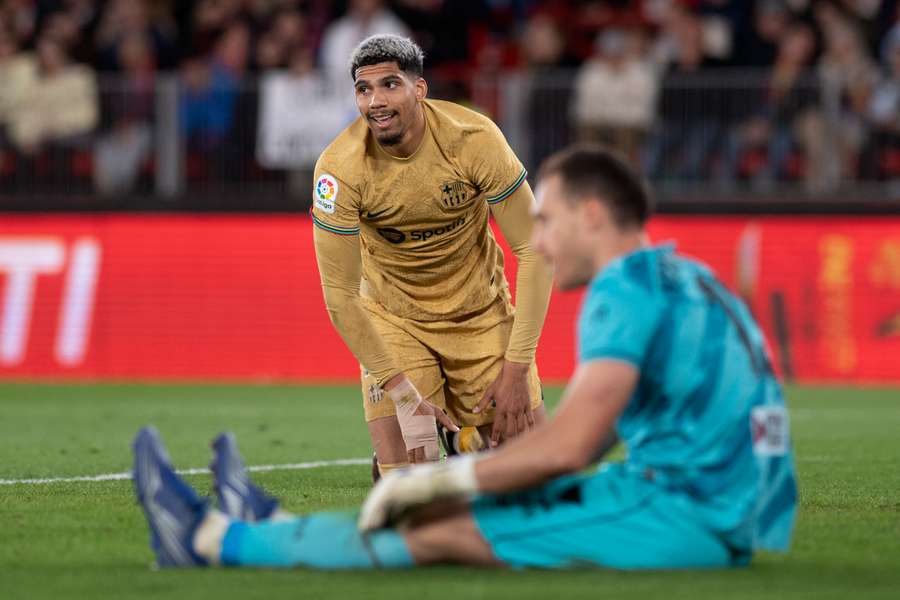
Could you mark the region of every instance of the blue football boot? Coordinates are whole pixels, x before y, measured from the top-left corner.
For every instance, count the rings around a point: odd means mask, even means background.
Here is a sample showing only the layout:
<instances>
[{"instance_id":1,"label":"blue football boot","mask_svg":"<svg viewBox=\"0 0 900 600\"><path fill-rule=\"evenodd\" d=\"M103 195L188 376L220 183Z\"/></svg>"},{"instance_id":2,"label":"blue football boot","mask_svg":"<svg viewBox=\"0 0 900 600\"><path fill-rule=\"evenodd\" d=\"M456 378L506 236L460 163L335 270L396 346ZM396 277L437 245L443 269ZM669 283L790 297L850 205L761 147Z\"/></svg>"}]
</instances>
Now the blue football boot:
<instances>
[{"instance_id":1,"label":"blue football boot","mask_svg":"<svg viewBox=\"0 0 900 600\"><path fill-rule=\"evenodd\" d=\"M270 518L278 508L278 501L250 481L237 447L235 436L231 433L222 433L211 443L214 455L210 466L214 480L214 487L220 510L232 519L253 522Z\"/></svg>"},{"instance_id":2,"label":"blue football boot","mask_svg":"<svg viewBox=\"0 0 900 600\"><path fill-rule=\"evenodd\" d=\"M151 547L156 555L158 567L177 567L207 565L206 561L194 552L192 542L195 530L203 519L208 508L208 502L197 494L190 486L176 474L156 428L144 427L138 433L133 442L134 459L133 478L137 498L142 507L151 531Z\"/></svg>"}]
</instances>

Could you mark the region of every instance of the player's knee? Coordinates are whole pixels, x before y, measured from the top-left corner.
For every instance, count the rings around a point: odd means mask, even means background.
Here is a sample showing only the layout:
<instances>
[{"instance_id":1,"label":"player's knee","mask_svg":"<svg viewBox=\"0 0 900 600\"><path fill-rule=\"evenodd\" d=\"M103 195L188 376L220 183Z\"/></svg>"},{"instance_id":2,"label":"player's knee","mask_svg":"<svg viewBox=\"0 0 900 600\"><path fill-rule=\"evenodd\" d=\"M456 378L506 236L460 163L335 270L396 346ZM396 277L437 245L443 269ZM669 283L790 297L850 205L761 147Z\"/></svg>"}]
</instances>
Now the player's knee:
<instances>
[{"instance_id":1,"label":"player's knee","mask_svg":"<svg viewBox=\"0 0 900 600\"><path fill-rule=\"evenodd\" d=\"M424 519L419 519L404 532L409 549L417 564L453 563L486 566L497 566L502 564L494 556L489 545L480 533L468 507L460 507L456 509L445 510L440 514Z\"/></svg>"}]
</instances>

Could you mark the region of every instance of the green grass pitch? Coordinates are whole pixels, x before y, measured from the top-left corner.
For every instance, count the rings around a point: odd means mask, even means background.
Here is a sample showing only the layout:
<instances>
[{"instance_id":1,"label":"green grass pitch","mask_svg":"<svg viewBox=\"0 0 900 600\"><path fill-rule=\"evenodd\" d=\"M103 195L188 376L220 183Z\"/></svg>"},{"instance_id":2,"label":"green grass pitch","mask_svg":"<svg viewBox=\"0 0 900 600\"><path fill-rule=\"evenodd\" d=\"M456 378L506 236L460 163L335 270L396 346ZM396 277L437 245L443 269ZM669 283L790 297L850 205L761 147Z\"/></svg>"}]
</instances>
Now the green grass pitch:
<instances>
[{"instance_id":1,"label":"green grass pitch","mask_svg":"<svg viewBox=\"0 0 900 600\"><path fill-rule=\"evenodd\" d=\"M199 570L151 571L146 527L128 481L0 485L0 599L126 598L391 598L517 598L744 598L756 600L788 598L900 598L900 389L792 388L788 391L798 463L801 505L794 546L788 556L762 555L747 569L712 572L503 572L445 567L402 572L323 573L304 570ZM203 467L209 460L208 442L219 430L234 430L248 463L255 465L366 457L370 452L355 387L267 386L57 385L0 384L0 479L53 478L123 472L130 468L129 442L139 425L157 424L178 468ZM281 497L286 508L297 512L357 506L369 488L369 467L360 465L257 473L253 479ZM211 486L208 474L187 478L204 492ZM559 389L547 390L551 404L558 398Z\"/></svg>"}]
</instances>

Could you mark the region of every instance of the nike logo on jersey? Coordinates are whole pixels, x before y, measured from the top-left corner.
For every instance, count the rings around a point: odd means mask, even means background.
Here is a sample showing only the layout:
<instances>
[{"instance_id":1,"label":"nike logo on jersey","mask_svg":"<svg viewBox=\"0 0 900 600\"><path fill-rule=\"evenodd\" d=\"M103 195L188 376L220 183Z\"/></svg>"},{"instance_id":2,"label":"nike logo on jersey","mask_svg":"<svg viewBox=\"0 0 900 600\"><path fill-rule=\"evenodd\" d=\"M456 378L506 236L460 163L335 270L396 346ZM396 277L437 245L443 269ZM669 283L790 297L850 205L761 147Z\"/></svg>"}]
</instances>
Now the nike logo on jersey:
<instances>
[{"instance_id":1,"label":"nike logo on jersey","mask_svg":"<svg viewBox=\"0 0 900 600\"><path fill-rule=\"evenodd\" d=\"M370 220L374 220L383 215L391 210L391 207L375 212L369 211L366 215L366 219Z\"/></svg>"}]
</instances>

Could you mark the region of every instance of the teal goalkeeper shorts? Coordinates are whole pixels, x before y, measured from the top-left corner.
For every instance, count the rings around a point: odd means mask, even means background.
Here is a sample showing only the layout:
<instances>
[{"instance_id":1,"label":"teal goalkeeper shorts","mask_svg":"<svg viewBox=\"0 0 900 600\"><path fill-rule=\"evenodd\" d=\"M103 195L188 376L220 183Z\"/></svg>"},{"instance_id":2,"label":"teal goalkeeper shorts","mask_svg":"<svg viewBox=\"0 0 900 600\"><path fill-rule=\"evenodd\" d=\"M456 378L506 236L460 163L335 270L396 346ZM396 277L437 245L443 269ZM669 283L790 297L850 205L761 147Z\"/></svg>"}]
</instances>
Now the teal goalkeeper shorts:
<instances>
[{"instance_id":1,"label":"teal goalkeeper shorts","mask_svg":"<svg viewBox=\"0 0 900 600\"><path fill-rule=\"evenodd\" d=\"M473 501L472 512L479 529L498 559L515 568L564 568L592 566L620 569L658 569L713 568L744 565L749 562L751 552L737 552L701 523L691 499L684 494L673 492L617 464L607 465L596 473L563 477L538 488L514 494L480 496Z\"/></svg>"}]
</instances>

